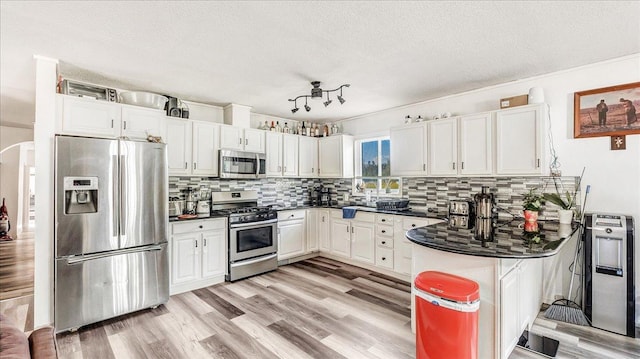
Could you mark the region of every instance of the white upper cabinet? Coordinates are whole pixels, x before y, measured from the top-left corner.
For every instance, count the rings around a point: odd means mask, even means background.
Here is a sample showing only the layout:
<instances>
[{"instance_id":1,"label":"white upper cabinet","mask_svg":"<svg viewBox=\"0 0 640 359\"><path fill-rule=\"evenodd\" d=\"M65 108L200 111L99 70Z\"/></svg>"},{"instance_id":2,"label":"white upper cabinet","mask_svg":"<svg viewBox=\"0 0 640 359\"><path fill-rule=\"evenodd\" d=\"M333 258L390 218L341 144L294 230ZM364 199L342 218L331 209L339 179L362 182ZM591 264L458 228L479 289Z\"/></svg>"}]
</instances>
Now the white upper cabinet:
<instances>
[{"instance_id":1,"label":"white upper cabinet","mask_svg":"<svg viewBox=\"0 0 640 359\"><path fill-rule=\"evenodd\" d=\"M457 118L444 119L428 122L428 128L429 168L430 174L434 176L451 175L455 175L458 173L457 154L457 136L458 138Z\"/></svg>"},{"instance_id":2,"label":"white upper cabinet","mask_svg":"<svg viewBox=\"0 0 640 359\"><path fill-rule=\"evenodd\" d=\"M282 160L283 166L282 175L286 177L298 177L298 162L299 156L298 143L298 139L296 135L288 134L283 134L282 142L283 144Z\"/></svg>"},{"instance_id":3,"label":"white upper cabinet","mask_svg":"<svg viewBox=\"0 0 640 359\"><path fill-rule=\"evenodd\" d=\"M164 111L86 98L63 95L58 95L58 106L61 106L61 117L58 128L59 133L75 135L114 138L121 136L136 140L144 140L149 135L165 137L165 118Z\"/></svg>"},{"instance_id":4,"label":"white upper cabinet","mask_svg":"<svg viewBox=\"0 0 640 359\"><path fill-rule=\"evenodd\" d=\"M390 130L390 150L391 176L422 176L427 174L427 127L426 123L419 123L392 128Z\"/></svg>"},{"instance_id":5,"label":"white upper cabinet","mask_svg":"<svg viewBox=\"0 0 640 359\"><path fill-rule=\"evenodd\" d=\"M61 132L66 134L89 135L105 137L116 137L120 134L121 106L116 103L84 98L61 95L59 95L59 105L62 106L62 115Z\"/></svg>"},{"instance_id":6,"label":"white upper cabinet","mask_svg":"<svg viewBox=\"0 0 640 359\"><path fill-rule=\"evenodd\" d=\"M492 113L484 113L460 117L459 122L459 160L458 173L462 175L489 175L493 173L492 136Z\"/></svg>"},{"instance_id":7,"label":"white upper cabinet","mask_svg":"<svg viewBox=\"0 0 640 359\"><path fill-rule=\"evenodd\" d=\"M496 111L495 125L496 141L496 174L503 175L542 174L544 166L543 150L544 144L544 132L545 104L516 107L511 109Z\"/></svg>"},{"instance_id":8,"label":"white upper cabinet","mask_svg":"<svg viewBox=\"0 0 640 359\"><path fill-rule=\"evenodd\" d=\"M281 177L283 164L282 163L282 134L273 132L266 132L266 175L269 177Z\"/></svg>"},{"instance_id":9,"label":"white upper cabinet","mask_svg":"<svg viewBox=\"0 0 640 359\"><path fill-rule=\"evenodd\" d=\"M318 175L318 139L313 137L301 136L297 136L299 143L299 164L298 168L300 177L307 178L316 178Z\"/></svg>"},{"instance_id":10,"label":"white upper cabinet","mask_svg":"<svg viewBox=\"0 0 640 359\"><path fill-rule=\"evenodd\" d=\"M354 169L354 137L346 135L336 135L319 139L319 162L318 171L319 177L326 178L344 178L353 177Z\"/></svg>"},{"instance_id":11,"label":"white upper cabinet","mask_svg":"<svg viewBox=\"0 0 640 359\"><path fill-rule=\"evenodd\" d=\"M197 175L218 176L218 135L219 125L207 122L193 121L193 133L192 137L193 141L192 148L192 174Z\"/></svg>"},{"instance_id":12,"label":"white upper cabinet","mask_svg":"<svg viewBox=\"0 0 640 359\"><path fill-rule=\"evenodd\" d=\"M265 131L257 129L246 128L244 131L244 150L250 152L265 153Z\"/></svg>"},{"instance_id":13,"label":"white upper cabinet","mask_svg":"<svg viewBox=\"0 0 640 359\"><path fill-rule=\"evenodd\" d=\"M168 163L169 175L193 175L218 176L218 137L219 125L209 122L195 121L167 118L166 123Z\"/></svg>"},{"instance_id":14,"label":"white upper cabinet","mask_svg":"<svg viewBox=\"0 0 640 359\"><path fill-rule=\"evenodd\" d=\"M251 152L264 153L265 151L265 131L256 129L246 128L242 128L226 125L220 125L220 147L226 149Z\"/></svg>"},{"instance_id":15,"label":"white upper cabinet","mask_svg":"<svg viewBox=\"0 0 640 359\"><path fill-rule=\"evenodd\" d=\"M166 117L164 111L132 106L123 105L121 115L121 130L122 136L132 139L145 139L150 135L165 138L165 129L164 122Z\"/></svg>"},{"instance_id":16,"label":"white upper cabinet","mask_svg":"<svg viewBox=\"0 0 640 359\"><path fill-rule=\"evenodd\" d=\"M166 121L166 135L168 163L168 170L170 175L187 175L191 174L190 162L192 157L191 152L192 149L191 142L192 121L182 120L184 119L174 119L168 118Z\"/></svg>"}]
</instances>

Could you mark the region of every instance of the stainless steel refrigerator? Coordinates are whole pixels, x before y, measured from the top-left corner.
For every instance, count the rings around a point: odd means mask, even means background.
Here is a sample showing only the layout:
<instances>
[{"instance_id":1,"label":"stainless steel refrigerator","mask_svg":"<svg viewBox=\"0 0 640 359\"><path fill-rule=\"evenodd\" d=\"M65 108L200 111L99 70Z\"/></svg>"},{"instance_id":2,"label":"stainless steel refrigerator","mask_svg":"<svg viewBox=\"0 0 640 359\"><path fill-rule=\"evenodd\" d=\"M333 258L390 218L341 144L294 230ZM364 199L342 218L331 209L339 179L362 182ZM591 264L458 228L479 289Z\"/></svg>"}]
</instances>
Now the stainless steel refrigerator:
<instances>
[{"instance_id":1,"label":"stainless steel refrigerator","mask_svg":"<svg viewBox=\"0 0 640 359\"><path fill-rule=\"evenodd\" d=\"M168 189L166 145L156 143L64 136L58 135L55 139L55 288L54 308L56 332L74 330L85 325L141 309L158 306L169 299L168 257L167 253Z\"/></svg>"}]
</instances>

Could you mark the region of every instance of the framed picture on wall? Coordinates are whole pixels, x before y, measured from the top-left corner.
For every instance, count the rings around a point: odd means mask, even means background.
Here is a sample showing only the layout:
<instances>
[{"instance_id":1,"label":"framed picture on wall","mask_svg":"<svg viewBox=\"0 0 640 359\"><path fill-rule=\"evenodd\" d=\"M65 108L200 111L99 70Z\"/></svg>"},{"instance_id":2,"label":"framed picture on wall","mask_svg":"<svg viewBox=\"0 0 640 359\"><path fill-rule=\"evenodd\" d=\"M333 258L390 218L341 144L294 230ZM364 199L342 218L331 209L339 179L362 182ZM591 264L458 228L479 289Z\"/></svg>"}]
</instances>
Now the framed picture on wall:
<instances>
[{"instance_id":1,"label":"framed picture on wall","mask_svg":"<svg viewBox=\"0 0 640 359\"><path fill-rule=\"evenodd\" d=\"M640 134L640 82L583 91L574 93L574 138L580 138L621 135Z\"/></svg>"}]
</instances>

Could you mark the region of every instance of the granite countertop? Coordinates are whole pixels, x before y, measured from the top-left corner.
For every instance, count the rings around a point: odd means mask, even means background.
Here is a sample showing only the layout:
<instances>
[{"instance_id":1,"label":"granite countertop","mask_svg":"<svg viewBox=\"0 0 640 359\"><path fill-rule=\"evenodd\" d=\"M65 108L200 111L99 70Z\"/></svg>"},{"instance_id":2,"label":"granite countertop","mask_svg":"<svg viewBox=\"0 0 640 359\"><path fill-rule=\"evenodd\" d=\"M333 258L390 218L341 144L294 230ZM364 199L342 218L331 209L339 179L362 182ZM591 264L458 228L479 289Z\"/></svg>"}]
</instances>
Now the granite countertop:
<instances>
[{"instance_id":1,"label":"granite countertop","mask_svg":"<svg viewBox=\"0 0 640 359\"><path fill-rule=\"evenodd\" d=\"M447 215L446 213L417 211L409 210L400 211L384 210L379 210L373 207L370 207L362 211L374 213L397 215L428 218L446 219ZM311 209L315 208L322 209L341 209L345 207L357 207L355 206L340 206L338 205L322 206L300 205L302 206L290 206L286 207L280 206L272 206L273 210L280 211L292 210ZM178 217L169 217L169 221L170 223L194 220L201 220L205 219L226 217L225 214L216 213L214 210L209 217L200 217L184 219L178 219Z\"/></svg>"},{"instance_id":2,"label":"granite countertop","mask_svg":"<svg viewBox=\"0 0 640 359\"><path fill-rule=\"evenodd\" d=\"M449 252L467 255L500 258L536 258L552 256L558 253L581 225L577 222L562 225L555 221L538 221L538 232L527 232L523 230L524 221L520 219L498 221L494 227L494 235L493 240L483 242L474 238L474 229L468 229L450 228L447 221L428 226L414 229L407 231L406 236L412 242L426 247Z\"/></svg>"}]
</instances>

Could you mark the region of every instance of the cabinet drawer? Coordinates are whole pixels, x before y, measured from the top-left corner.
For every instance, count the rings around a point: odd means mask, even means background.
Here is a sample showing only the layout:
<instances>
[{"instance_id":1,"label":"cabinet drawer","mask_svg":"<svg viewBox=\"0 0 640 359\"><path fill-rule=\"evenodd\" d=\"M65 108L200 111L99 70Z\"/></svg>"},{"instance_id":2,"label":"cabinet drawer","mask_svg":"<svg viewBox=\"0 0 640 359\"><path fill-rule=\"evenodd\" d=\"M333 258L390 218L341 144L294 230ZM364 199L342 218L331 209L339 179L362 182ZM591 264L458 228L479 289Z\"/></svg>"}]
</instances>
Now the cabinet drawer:
<instances>
[{"instance_id":1,"label":"cabinet drawer","mask_svg":"<svg viewBox=\"0 0 640 359\"><path fill-rule=\"evenodd\" d=\"M394 245L394 241L392 237L387 237L377 236L376 239L376 245L380 247L384 247L386 248L393 249Z\"/></svg>"},{"instance_id":2,"label":"cabinet drawer","mask_svg":"<svg viewBox=\"0 0 640 359\"><path fill-rule=\"evenodd\" d=\"M403 221L403 229L408 230L429 225L430 223L429 219L423 218L412 218L408 217L410 218L404 218Z\"/></svg>"},{"instance_id":3,"label":"cabinet drawer","mask_svg":"<svg viewBox=\"0 0 640 359\"><path fill-rule=\"evenodd\" d=\"M377 224L376 227L376 236L391 237L393 237L394 231L394 227L391 225L385 225Z\"/></svg>"},{"instance_id":4,"label":"cabinet drawer","mask_svg":"<svg viewBox=\"0 0 640 359\"><path fill-rule=\"evenodd\" d=\"M171 234L178 234L195 232L218 229L226 229L226 219L223 218L204 220L194 220L182 223L171 223Z\"/></svg>"},{"instance_id":5,"label":"cabinet drawer","mask_svg":"<svg viewBox=\"0 0 640 359\"><path fill-rule=\"evenodd\" d=\"M289 210L285 211L279 211L277 215L278 215L278 220L281 221L285 220L304 219L305 217L305 210Z\"/></svg>"},{"instance_id":6,"label":"cabinet drawer","mask_svg":"<svg viewBox=\"0 0 640 359\"><path fill-rule=\"evenodd\" d=\"M376 222L382 224L384 224L393 225L394 217L393 215L383 214L377 214L376 217Z\"/></svg>"},{"instance_id":7,"label":"cabinet drawer","mask_svg":"<svg viewBox=\"0 0 640 359\"><path fill-rule=\"evenodd\" d=\"M377 247L376 250L376 265L382 267L390 269L393 269L393 256L394 254L392 249L385 248L381 247Z\"/></svg>"}]
</instances>

